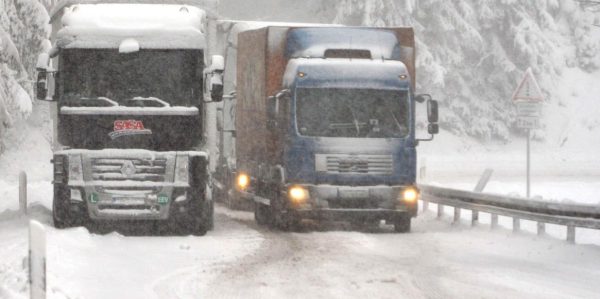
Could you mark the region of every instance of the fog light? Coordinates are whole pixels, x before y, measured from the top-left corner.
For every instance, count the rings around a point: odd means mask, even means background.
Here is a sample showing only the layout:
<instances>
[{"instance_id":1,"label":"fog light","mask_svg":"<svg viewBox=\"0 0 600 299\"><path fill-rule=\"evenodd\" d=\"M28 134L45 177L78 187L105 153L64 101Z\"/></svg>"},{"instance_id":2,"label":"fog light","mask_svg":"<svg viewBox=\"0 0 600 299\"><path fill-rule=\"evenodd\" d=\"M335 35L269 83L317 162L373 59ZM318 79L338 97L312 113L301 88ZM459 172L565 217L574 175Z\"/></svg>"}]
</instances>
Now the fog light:
<instances>
[{"instance_id":1,"label":"fog light","mask_svg":"<svg viewBox=\"0 0 600 299\"><path fill-rule=\"evenodd\" d=\"M81 192L79 189L70 189L70 197L71 201L78 201L82 202L83 200Z\"/></svg>"},{"instance_id":2,"label":"fog light","mask_svg":"<svg viewBox=\"0 0 600 299\"><path fill-rule=\"evenodd\" d=\"M295 204L299 204L303 203L307 200L309 196L308 191L304 188L300 186L295 186L291 188L290 188L288 192L290 200Z\"/></svg>"},{"instance_id":3,"label":"fog light","mask_svg":"<svg viewBox=\"0 0 600 299\"><path fill-rule=\"evenodd\" d=\"M244 190L249 186L250 180L249 176L248 175L244 173L239 173L236 180L237 185L240 190Z\"/></svg>"},{"instance_id":4,"label":"fog light","mask_svg":"<svg viewBox=\"0 0 600 299\"><path fill-rule=\"evenodd\" d=\"M405 189L404 189L402 193L402 198L405 202L409 203L413 203L417 201L419 196L418 191L415 187L409 187Z\"/></svg>"},{"instance_id":5,"label":"fog light","mask_svg":"<svg viewBox=\"0 0 600 299\"><path fill-rule=\"evenodd\" d=\"M183 202L187 200L187 192L186 192L182 195L180 195L176 197L175 202L179 203Z\"/></svg>"}]
</instances>

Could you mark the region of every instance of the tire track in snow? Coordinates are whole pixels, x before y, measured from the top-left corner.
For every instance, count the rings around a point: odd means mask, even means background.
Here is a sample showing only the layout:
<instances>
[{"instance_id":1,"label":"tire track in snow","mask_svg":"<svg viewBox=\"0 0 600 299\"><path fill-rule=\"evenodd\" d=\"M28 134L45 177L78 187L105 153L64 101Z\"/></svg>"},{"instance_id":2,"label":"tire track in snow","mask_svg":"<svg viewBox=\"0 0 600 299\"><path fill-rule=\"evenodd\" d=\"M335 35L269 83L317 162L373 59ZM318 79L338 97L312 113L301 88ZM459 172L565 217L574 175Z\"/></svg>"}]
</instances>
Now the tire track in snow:
<instances>
[{"instance_id":1,"label":"tire track in snow","mask_svg":"<svg viewBox=\"0 0 600 299\"><path fill-rule=\"evenodd\" d=\"M206 259L190 261L193 265L189 267L180 269L156 280L152 284L150 288L157 296L157 298L205 298L206 290L206 286L225 268L255 251L260 247L264 237L259 232L253 231L249 231L246 227L224 215L222 207L216 207L215 216L215 230L209 232L206 236L200 237L200 240L205 239L214 239L213 245L218 247L224 253L211 260Z\"/></svg>"},{"instance_id":2,"label":"tire track in snow","mask_svg":"<svg viewBox=\"0 0 600 299\"><path fill-rule=\"evenodd\" d=\"M390 240L401 241L412 235L331 231L327 232L292 233L280 232L257 226L253 220L237 220L262 233L266 239L259 250L224 269L208 288L207 297L238 298L275 298L300 297L327 298L375 296L379 298L397 298L398 294L412 298L441 297L444 292L436 276L423 274L432 272L443 273L444 269L438 258L438 250L435 244L426 239L422 242L406 241L402 250L389 247ZM380 248L386 248L392 252L382 252Z\"/></svg>"}]
</instances>

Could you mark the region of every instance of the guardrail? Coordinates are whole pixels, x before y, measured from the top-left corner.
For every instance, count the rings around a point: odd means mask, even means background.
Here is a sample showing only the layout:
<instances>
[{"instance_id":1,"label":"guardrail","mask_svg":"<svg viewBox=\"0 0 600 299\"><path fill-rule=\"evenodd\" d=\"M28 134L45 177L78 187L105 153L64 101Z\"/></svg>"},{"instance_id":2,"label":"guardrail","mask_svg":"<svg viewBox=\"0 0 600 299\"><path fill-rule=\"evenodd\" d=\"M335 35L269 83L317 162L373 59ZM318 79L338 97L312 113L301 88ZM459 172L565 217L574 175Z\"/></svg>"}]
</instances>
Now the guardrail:
<instances>
[{"instance_id":1,"label":"guardrail","mask_svg":"<svg viewBox=\"0 0 600 299\"><path fill-rule=\"evenodd\" d=\"M498 224L498 216L513 217L513 231L520 231L520 219L537 221L537 233L540 235L545 233L545 224L554 224L567 226L567 242L575 243L576 227L595 229L600 230L600 206L577 204L560 203L513 197L458 190L426 185L420 185L421 197L423 204L423 210L428 210L429 202L438 204L437 216L441 217L444 212L444 206L454 207L454 222L460 221L461 215L461 209L472 210L472 225L478 224L479 212L491 213L491 225L494 229Z\"/></svg>"}]
</instances>

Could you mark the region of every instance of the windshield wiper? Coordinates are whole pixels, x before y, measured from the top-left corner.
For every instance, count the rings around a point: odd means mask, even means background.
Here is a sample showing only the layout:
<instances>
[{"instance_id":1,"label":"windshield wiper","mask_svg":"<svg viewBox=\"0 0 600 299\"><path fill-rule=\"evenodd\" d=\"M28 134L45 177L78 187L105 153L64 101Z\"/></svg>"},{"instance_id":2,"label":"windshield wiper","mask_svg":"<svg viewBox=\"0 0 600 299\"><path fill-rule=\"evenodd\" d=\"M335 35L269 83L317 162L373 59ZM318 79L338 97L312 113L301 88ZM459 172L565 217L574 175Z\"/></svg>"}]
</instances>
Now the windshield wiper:
<instances>
[{"instance_id":1,"label":"windshield wiper","mask_svg":"<svg viewBox=\"0 0 600 299\"><path fill-rule=\"evenodd\" d=\"M402 132L403 134L405 127L401 125L399 121L394 114L395 113L390 112L397 126L401 133Z\"/></svg>"},{"instance_id":2,"label":"windshield wiper","mask_svg":"<svg viewBox=\"0 0 600 299\"><path fill-rule=\"evenodd\" d=\"M356 136L359 136L360 134L360 130L359 123L357 119L353 109L351 108L350 107L350 111L351 113L353 118L353 122L355 126L356 132Z\"/></svg>"},{"instance_id":3,"label":"windshield wiper","mask_svg":"<svg viewBox=\"0 0 600 299\"><path fill-rule=\"evenodd\" d=\"M161 105L163 106L161 107L170 107L170 104L167 102L158 98L154 97L135 97L129 100L130 101L138 101L142 102L145 101L157 103Z\"/></svg>"},{"instance_id":4,"label":"windshield wiper","mask_svg":"<svg viewBox=\"0 0 600 299\"><path fill-rule=\"evenodd\" d=\"M79 102L79 104L85 103L85 101L99 101L110 104L108 106L114 107L119 106L118 102L117 102L106 97L82 97L76 100L78 101L82 101L84 102Z\"/></svg>"}]
</instances>

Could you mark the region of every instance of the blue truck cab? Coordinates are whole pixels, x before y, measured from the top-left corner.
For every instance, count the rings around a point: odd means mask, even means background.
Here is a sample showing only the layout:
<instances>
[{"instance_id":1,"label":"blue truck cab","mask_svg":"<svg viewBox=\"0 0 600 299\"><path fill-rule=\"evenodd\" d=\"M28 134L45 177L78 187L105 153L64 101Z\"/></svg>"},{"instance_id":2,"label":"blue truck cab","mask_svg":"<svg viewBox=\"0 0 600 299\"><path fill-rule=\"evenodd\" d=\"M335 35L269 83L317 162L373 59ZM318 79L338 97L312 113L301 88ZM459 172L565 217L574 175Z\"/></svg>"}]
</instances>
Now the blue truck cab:
<instances>
[{"instance_id":1,"label":"blue truck cab","mask_svg":"<svg viewBox=\"0 0 600 299\"><path fill-rule=\"evenodd\" d=\"M412 38L412 29L337 28L267 28L263 30L266 41L267 70L263 72L252 71L247 62L238 59L238 71L250 70L248 74L238 74L237 133L238 189L256 202L255 213L257 222L289 229L303 219L345 220L355 224L377 224L382 220L394 225L397 232L410 231L410 221L417 211L418 190L416 184L415 104L418 98L414 94L414 44L400 41ZM264 98L253 102L257 90L265 90ZM257 78L265 75L266 86L256 86ZM243 53L244 33L240 37L239 51ZM279 49L275 46L273 40L284 40ZM258 151L250 150L262 142L264 147ZM253 140L241 138L243 132L250 134ZM261 105L265 113L255 113ZM269 84L269 80L279 80L278 84ZM251 131L254 126L265 129ZM284 52L284 57L275 54Z\"/></svg>"}]
</instances>

